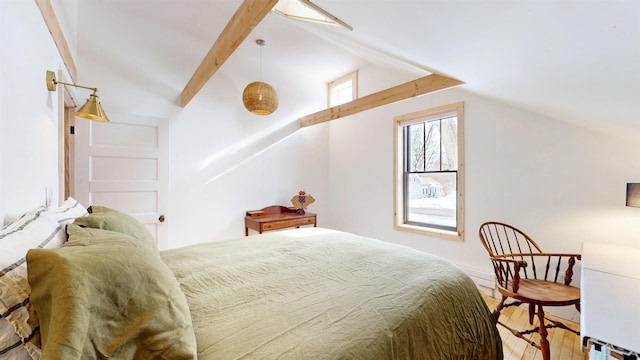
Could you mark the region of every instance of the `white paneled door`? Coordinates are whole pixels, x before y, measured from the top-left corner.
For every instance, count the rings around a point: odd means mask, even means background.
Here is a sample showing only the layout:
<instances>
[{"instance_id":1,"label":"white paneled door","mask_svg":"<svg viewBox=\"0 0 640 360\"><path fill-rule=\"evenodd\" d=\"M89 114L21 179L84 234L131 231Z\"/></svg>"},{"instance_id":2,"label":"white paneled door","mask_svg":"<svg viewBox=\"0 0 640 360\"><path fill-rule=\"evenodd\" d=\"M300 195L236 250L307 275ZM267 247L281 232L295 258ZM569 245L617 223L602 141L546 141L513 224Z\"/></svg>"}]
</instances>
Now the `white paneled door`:
<instances>
[{"instance_id":1,"label":"white paneled door","mask_svg":"<svg viewBox=\"0 0 640 360\"><path fill-rule=\"evenodd\" d=\"M169 146L168 119L132 115L110 114L110 122L99 122L76 118L73 138L74 146L74 160L72 196L85 205L100 205L115 209L131 215L145 225L156 238L160 250L168 247L167 235L168 231L166 221L170 220L166 212L168 205L168 150Z\"/></svg>"}]
</instances>

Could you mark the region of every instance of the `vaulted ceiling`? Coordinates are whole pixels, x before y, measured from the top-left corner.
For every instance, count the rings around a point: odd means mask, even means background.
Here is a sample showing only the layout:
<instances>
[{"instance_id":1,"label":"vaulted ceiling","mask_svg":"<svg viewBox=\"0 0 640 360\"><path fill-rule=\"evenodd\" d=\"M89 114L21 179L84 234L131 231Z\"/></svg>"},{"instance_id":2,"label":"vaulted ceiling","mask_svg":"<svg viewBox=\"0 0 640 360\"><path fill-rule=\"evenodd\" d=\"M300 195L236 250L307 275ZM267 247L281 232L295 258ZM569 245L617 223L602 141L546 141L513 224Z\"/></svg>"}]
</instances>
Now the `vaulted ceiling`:
<instances>
[{"instance_id":1,"label":"vaulted ceiling","mask_svg":"<svg viewBox=\"0 0 640 360\"><path fill-rule=\"evenodd\" d=\"M283 85L289 82L327 82L370 63L393 67L416 79L433 72L464 81L464 89L557 119L593 126L605 124L610 128L640 130L640 2L607 0L585 1L578 0L548 1L527 0L487 1L311 0L316 4L352 26L353 30L290 20L273 13L267 14L220 66L230 73L255 72L258 50L254 42L258 37L268 40L263 52L263 67ZM118 41L108 38L108 32L90 33L92 44L108 44L110 52L123 51L128 56L166 63L172 88L181 92L243 2L239 0L135 0L123 1L101 0L79 0L78 11L83 18L99 17L102 10L119 15L117 23L111 23L116 34L119 28L141 30L128 36L141 36L140 47L118 49ZM164 32L145 32L144 26L162 26ZM79 41L82 51L92 51L83 42ZM190 38L188 49L184 47L184 38Z\"/></svg>"}]
</instances>

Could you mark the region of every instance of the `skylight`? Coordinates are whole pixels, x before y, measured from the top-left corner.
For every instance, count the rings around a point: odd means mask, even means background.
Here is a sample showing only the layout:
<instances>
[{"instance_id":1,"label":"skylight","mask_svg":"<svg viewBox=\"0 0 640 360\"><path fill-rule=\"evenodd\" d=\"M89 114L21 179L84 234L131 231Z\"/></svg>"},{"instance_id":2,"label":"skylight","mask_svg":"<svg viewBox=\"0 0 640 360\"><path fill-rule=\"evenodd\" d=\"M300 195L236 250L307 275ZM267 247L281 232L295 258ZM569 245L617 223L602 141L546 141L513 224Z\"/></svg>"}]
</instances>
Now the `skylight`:
<instances>
[{"instance_id":1,"label":"skylight","mask_svg":"<svg viewBox=\"0 0 640 360\"><path fill-rule=\"evenodd\" d=\"M309 0L279 0L277 4L273 7L272 11L280 15L290 19L343 27L349 30L353 30L352 27L313 3Z\"/></svg>"}]
</instances>

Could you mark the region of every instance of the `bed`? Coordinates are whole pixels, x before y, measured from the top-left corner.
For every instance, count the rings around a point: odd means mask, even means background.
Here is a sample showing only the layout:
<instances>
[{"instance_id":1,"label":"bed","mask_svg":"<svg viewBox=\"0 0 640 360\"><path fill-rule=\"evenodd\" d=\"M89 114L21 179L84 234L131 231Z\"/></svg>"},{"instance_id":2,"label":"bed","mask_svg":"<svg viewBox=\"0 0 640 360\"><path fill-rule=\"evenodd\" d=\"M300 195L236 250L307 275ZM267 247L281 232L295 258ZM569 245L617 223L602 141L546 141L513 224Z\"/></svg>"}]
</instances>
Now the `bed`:
<instances>
[{"instance_id":1,"label":"bed","mask_svg":"<svg viewBox=\"0 0 640 360\"><path fill-rule=\"evenodd\" d=\"M150 235L130 217L109 208L93 207L94 212L66 225L68 241L60 248L30 249L26 256L30 289L29 313L39 319L35 328L41 340L25 351L32 357L46 359L71 358L191 359L502 359L502 344L491 314L472 280L448 261L410 248L334 230L319 228L294 229L190 246L158 252Z\"/></svg>"}]
</instances>

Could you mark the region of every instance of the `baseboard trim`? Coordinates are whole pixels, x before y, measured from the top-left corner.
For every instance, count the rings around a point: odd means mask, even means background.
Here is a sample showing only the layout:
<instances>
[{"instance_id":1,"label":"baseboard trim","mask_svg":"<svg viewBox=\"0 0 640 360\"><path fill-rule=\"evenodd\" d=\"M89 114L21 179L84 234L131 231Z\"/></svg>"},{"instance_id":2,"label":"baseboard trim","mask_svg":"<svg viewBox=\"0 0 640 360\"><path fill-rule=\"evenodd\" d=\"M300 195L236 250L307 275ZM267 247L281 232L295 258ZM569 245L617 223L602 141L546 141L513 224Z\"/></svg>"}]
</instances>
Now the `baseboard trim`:
<instances>
[{"instance_id":1,"label":"baseboard trim","mask_svg":"<svg viewBox=\"0 0 640 360\"><path fill-rule=\"evenodd\" d=\"M494 274L479 271L460 266L471 279L472 279L479 289L489 296L495 298L495 281Z\"/></svg>"}]
</instances>

